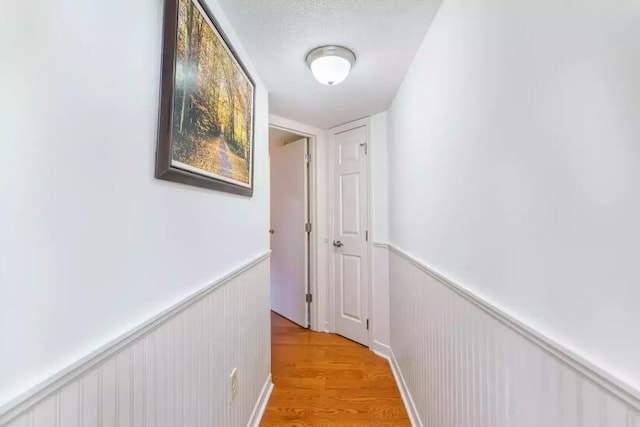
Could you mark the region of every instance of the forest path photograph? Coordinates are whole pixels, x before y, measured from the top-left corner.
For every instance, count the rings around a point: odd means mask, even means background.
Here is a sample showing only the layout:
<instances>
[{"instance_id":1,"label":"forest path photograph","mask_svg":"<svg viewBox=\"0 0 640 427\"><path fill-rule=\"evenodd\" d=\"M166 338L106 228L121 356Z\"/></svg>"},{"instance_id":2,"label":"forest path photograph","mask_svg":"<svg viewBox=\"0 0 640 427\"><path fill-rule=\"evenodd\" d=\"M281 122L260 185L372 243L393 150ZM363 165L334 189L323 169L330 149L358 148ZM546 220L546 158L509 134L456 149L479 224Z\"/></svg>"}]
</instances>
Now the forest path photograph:
<instances>
[{"instance_id":1,"label":"forest path photograph","mask_svg":"<svg viewBox=\"0 0 640 427\"><path fill-rule=\"evenodd\" d=\"M251 182L252 121L253 87L252 83L242 68L234 59L222 38L203 12L199 3L193 0L179 0L179 13L177 37L177 55L175 67L175 91L173 101L172 128L172 165L194 172L249 186Z\"/></svg>"}]
</instances>

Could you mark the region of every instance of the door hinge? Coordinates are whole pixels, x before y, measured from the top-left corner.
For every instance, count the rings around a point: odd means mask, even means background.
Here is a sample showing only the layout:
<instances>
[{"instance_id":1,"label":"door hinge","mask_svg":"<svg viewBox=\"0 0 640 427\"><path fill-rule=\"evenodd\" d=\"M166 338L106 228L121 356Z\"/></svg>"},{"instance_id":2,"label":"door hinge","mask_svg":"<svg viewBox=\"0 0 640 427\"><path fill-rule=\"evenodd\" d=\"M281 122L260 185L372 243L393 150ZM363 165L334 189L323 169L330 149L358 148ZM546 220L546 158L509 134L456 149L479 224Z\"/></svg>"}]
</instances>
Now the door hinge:
<instances>
[{"instance_id":1,"label":"door hinge","mask_svg":"<svg viewBox=\"0 0 640 427\"><path fill-rule=\"evenodd\" d=\"M365 233L365 238L367 242L368 240L368 230L366 230Z\"/></svg>"},{"instance_id":2,"label":"door hinge","mask_svg":"<svg viewBox=\"0 0 640 427\"><path fill-rule=\"evenodd\" d=\"M369 330L369 319L366 319L366 329Z\"/></svg>"},{"instance_id":3,"label":"door hinge","mask_svg":"<svg viewBox=\"0 0 640 427\"><path fill-rule=\"evenodd\" d=\"M364 153L365 155L368 154L368 144L366 143L361 143L360 146L364 147Z\"/></svg>"},{"instance_id":4,"label":"door hinge","mask_svg":"<svg viewBox=\"0 0 640 427\"><path fill-rule=\"evenodd\" d=\"M312 294L308 293L307 292L305 299L306 303L312 303Z\"/></svg>"},{"instance_id":5,"label":"door hinge","mask_svg":"<svg viewBox=\"0 0 640 427\"><path fill-rule=\"evenodd\" d=\"M312 229L312 224L310 223L306 223L305 226L305 232L310 233L311 233Z\"/></svg>"},{"instance_id":6,"label":"door hinge","mask_svg":"<svg viewBox=\"0 0 640 427\"><path fill-rule=\"evenodd\" d=\"M308 164L310 163L311 159L311 155L310 153L306 153L305 156L305 163Z\"/></svg>"}]
</instances>

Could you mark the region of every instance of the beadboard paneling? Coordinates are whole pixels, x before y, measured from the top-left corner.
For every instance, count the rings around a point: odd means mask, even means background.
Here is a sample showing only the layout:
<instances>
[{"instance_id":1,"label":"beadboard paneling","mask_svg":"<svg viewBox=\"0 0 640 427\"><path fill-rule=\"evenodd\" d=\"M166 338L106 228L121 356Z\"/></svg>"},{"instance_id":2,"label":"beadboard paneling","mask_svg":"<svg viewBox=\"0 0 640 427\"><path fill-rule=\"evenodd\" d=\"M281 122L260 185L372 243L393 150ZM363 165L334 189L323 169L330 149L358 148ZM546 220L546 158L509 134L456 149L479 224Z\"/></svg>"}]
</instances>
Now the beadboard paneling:
<instances>
[{"instance_id":1,"label":"beadboard paneling","mask_svg":"<svg viewBox=\"0 0 640 427\"><path fill-rule=\"evenodd\" d=\"M373 243L372 282L372 313L371 349L380 355L385 357L389 357L389 290L388 286L389 282L389 271L388 248L386 244L380 243Z\"/></svg>"},{"instance_id":2,"label":"beadboard paneling","mask_svg":"<svg viewBox=\"0 0 640 427\"><path fill-rule=\"evenodd\" d=\"M391 338L391 362L415 425L439 427L640 427L640 401L637 393L527 328L456 285L448 281L396 248L389 247Z\"/></svg>"},{"instance_id":3,"label":"beadboard paneling","mask_svg":"<svg viewBox=\"0 0 640 427\"><path fill-rule=\"evenodd\" d=\"M0 411L0 425L12 427L82 427L134 426L138 427L165 426L240 426L255 422L266 399L265 394L271 391L270 363L269 258L265 254L239 269L96 353L58 378ZM229 400L228 376L234 367L238 367L238 390L234 401Z\"/></svg>"}]
</instances>

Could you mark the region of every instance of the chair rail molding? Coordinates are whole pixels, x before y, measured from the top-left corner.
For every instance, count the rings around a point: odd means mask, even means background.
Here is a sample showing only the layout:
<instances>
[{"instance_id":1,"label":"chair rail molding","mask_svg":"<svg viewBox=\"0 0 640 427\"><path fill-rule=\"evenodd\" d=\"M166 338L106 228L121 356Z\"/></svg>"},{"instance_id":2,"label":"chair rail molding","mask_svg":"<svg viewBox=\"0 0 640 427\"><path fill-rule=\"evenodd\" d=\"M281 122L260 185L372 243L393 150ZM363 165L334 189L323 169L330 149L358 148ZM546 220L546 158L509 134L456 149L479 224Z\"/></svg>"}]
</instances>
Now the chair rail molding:
<instances>
[{"instance_id":1,"label":"chair rail molding","mask_svg":"<svg viewBox=\"0 0 640 427\"><path fill-rule=\"evenodd\" d=\"M270 369L269 266L270 251L266 251L147 321L98 349L0 408L0 426L79 426L100 420L103 425L137 425L144 420L153 425L188 424L197 420L228 423L245 423L261 415L261 400L267 399L271 389ZM226 380L230 365L243 368L238 395L233 409L228 405ZM218 341L229 342L225 348L211 344ZM224 310L241 304L245 305L242 310ZM184 399L186 393L200 399Z\"/></svg>"},{"instance_id":2,"label":"chair rail molding","mask_svg":"<svg viewBox=\"0 0 640 427\"><path fill-rule=\"evenodd\" d=\"M434 426L459 425L485 427L538 426L561 427L640 427L640 394L634 389L588 361L434 270L418 259L391 243L389 247L389 266L391 321L390 361L413 424Z\"/></svg>"}]
</instances>

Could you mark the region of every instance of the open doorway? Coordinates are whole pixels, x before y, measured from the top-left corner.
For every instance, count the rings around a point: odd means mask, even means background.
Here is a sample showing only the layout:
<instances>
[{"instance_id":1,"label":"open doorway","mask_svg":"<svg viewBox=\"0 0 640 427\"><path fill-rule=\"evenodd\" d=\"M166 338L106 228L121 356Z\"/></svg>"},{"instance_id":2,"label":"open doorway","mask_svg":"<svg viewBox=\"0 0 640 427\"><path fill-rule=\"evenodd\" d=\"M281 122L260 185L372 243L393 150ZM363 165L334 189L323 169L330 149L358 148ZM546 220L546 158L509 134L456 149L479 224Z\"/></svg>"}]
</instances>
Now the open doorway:
<instances>
[{"instance_id":1,"label":"open doorway","mask_svg":"<svg viewBox=\"0 0 640 427\"><path fill-rule=\"evenodd\" d=\"M269 136L270 176L270 246L272 251L271 258L271 307L273 311L307 329L311 326L311 312L310 269L311 249L310 160L311 138L283 128L270 127Z\"/></svg>"}]
</instances>

